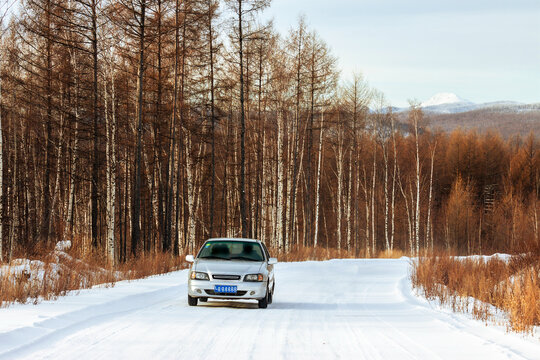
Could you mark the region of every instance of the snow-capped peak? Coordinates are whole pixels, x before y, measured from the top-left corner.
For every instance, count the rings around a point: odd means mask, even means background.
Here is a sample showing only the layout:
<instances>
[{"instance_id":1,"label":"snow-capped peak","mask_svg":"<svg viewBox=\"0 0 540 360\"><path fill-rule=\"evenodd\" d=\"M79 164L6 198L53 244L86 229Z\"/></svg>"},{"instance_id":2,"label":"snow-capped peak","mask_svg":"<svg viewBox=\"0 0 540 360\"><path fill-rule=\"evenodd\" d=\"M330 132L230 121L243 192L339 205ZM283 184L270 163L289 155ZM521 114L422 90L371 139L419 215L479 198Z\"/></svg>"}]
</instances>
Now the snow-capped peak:
<instances>
[{"instance_id":1,"label":"snow-capped peak","mask_svg":"<svg viewBox=\"0 0 540 360\"><path fill-rule=\"evenodd\" d=\"M470 102L466 100L461 98L455 94L453 93L438 93L433 96L428 100L424 102L421 103L421 106L424 107L434 106L446 104L451 104L468 102Z\"/></svg>"}]
</instances>

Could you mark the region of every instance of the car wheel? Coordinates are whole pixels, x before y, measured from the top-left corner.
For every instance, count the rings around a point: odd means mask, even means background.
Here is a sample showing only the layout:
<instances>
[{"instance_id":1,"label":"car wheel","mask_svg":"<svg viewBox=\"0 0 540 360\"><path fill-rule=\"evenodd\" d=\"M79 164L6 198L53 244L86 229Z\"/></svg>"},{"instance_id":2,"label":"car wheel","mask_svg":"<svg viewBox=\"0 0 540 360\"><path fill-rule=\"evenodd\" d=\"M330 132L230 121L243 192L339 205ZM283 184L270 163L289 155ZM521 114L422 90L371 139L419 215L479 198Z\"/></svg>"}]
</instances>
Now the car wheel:
<instances>
[{"instance_id":1,"label":"car wheel","mask_svg":"<svg viewBox=\"0 0 540 360\"><path fill-rule=\"evenodd\" d=\"M199 300L195 297L192 297L188 295L188 302L189 306L196 306L198 301Z\"/></svg>"},{"instance_id":2,"label":"car wheel","mask_svg":"<svg viewBox=\"0 0 540 360\"><path fill-rule=\"evenodd\" d=\"M273 300L273 293L269 291L268 292L268 304L272 304Z\"/></svg>"},{"instance_id":3,"label":"car wheel","mask_svg":"<svg viewBox=\"0 0 540 360\"><path fill-rule=\"evenodd\" d=\"M204 297L202 297L198 299L200 302L207 302L208 300L208 298Z\"/></svg>"},{"instance_id":4,"label":"car wheel","mask_svg":"<svg viewBox=\"0 0 540 360\"><path fill-rule=\"evenodd\" d=\"M264 298L258 300L258 307L263 309L267 308L269 301L269 294L268 287Z\"/></svg>"}]
</instances>

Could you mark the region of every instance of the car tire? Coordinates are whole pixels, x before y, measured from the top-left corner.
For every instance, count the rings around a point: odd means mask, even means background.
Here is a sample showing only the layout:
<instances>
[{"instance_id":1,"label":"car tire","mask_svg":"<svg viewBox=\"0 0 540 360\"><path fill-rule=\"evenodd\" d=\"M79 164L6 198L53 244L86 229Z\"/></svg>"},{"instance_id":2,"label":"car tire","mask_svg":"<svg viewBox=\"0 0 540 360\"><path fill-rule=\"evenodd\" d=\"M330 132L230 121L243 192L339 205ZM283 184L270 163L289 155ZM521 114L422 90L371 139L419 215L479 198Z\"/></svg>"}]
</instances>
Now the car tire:
<instances>
[{"instance_id":1,"label":"car tire","mask_svg":"<svg viewBox=\"0 0 540 360\"><path fill-rule=\"evenodd\" d=\"M264 298L258 300L258 307L262 309L263 309L267 308L269 301L269 294L268 287Z\"/></svg>"},{"instance_id":2,"label":"car tire","mask_svg":"<svg viewBox=\"0 0 540 360\"><path fill-rule=\"evenodd\" d=\"M192 297L188 295L188 302L189 306L197 306L198 299L196 297Z\"/></svg>"},{"instance_id":3,"label":"car tire","mask_svg":"<svg viewBox=\"0 0 540 360\"><path fill-rule=\"evenodd\" d=\"M272 304L273 300L273 293L268 290L268 304Z\"/></svg>"}]
</instances>

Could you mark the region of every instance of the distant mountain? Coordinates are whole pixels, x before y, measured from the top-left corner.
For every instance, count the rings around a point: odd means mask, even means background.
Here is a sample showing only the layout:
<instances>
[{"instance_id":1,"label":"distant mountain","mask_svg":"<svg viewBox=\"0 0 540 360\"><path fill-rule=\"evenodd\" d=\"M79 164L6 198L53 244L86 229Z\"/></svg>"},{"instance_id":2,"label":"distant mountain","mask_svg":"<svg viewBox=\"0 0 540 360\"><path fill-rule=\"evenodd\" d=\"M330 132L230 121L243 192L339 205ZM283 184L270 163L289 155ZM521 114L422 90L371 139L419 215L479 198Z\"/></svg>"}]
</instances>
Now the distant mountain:
<instances>
[{"instance_id":1,"label":"distant mountain","mask_svg":"<svg viewBox=\"0 0 540 360\"><path fill-rule=\"evenodd\" d=\"M449 93L440 93L421 103L428 127L433 130L452 131L458 128L465 130L475 130L479 132L494 131L499 132L503 137L508 138L514 135L526 136L531 132L540 135L540 103L526 104L513 101L499 101L477 104L461 98L455 94ZM405 127L407 123L407 114L408 108L392 108L393 112L397 114L399 122Z\"/></svg>"},{"instance_id":2,"label":"distant mountain","mask_svg":"<svg viewBox=\"0 0 540 360\"><path fill-rule=\"evenodd\" d=\"M438 93L433 96L428 100L421 103L421 107L425 108L430 107L445 105L456 104L472 104L472 102L461 98L455 94L451 93Z\"/></svg>"},{"instance_id":3,"label":"distant mountain","mask_svg":"<svg viewBox=\"0 0 540 360\"><path fill-rule=\"evenodd\" d=\"M499 101L483 103L478 104L462 98L455 94L451 93L437 93L429 99L421 103L422 110L427 114L454 114L480 110L490 110L490 112L519 113L532 111L536 112L540 110L540 103L526 104L513 101ZM393 112L406 112L409 108L393 108Z\"/></svg>"}]
</instances>

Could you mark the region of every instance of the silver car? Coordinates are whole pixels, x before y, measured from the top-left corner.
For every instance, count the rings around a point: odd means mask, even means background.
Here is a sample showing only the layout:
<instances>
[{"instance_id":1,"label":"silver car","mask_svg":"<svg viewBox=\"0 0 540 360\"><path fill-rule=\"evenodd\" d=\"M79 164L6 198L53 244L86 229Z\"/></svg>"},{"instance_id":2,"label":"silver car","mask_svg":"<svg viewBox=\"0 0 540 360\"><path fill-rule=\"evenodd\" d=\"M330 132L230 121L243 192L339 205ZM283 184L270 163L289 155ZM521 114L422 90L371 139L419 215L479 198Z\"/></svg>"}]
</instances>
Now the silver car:
<instances>
[{"instance_id":1,"label":"silver car","mask_svg":"<svg viewBox=\"0 0 540 360\"><path fill-rule=\"evenodd\" d=\"M238 238L214 238L208 240L203 244L196 257L187 254L186 260L192 263L189 273L188 286L188 304L195 307L199 301L206 302L209 298L218 299L233 299L238 300L257 299L259 308L266 308L272 302L275 286L274 269L277 259L271 257L264 243L258 240Z\"/></svg>"}]
</instances>

